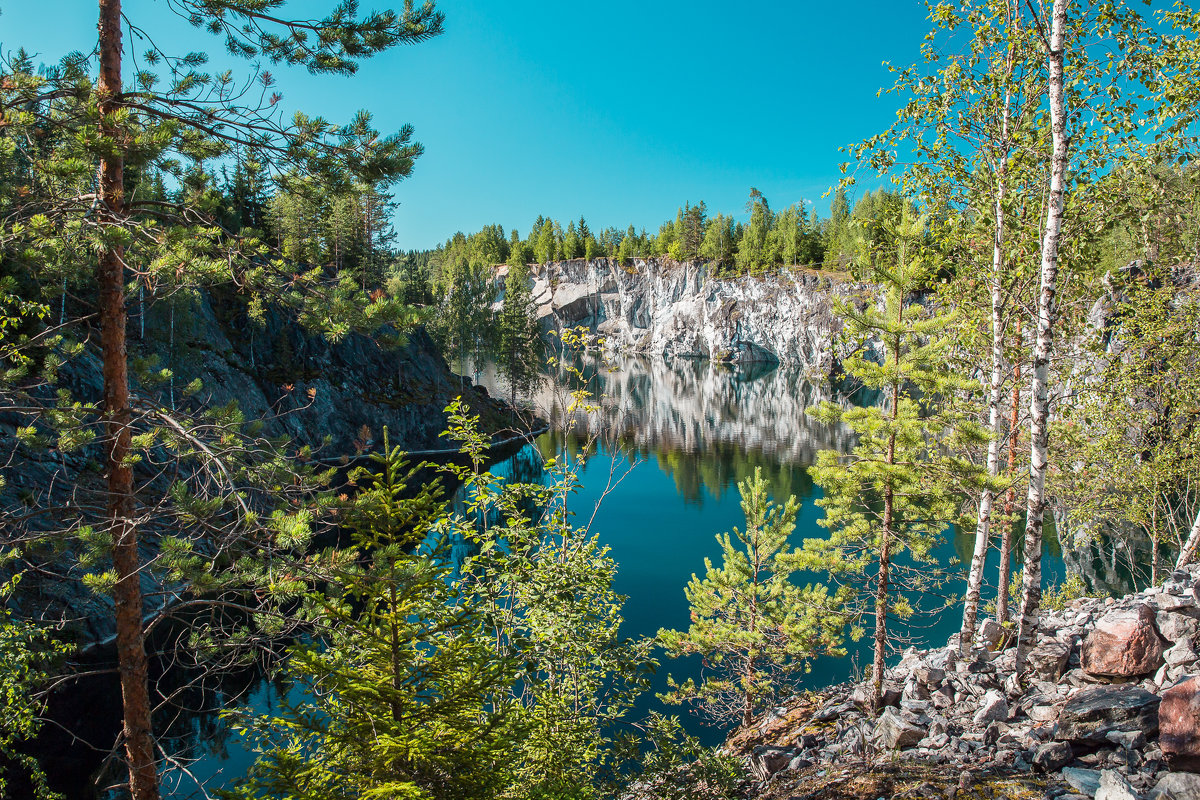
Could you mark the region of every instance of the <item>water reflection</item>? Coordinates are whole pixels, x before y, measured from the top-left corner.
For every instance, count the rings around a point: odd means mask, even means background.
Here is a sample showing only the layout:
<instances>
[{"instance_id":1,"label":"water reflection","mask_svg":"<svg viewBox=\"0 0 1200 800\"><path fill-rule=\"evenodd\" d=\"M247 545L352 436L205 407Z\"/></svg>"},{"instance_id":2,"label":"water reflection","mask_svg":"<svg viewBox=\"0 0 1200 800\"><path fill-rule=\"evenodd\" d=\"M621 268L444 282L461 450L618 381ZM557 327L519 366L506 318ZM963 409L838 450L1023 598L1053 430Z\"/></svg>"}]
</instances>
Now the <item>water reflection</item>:
<instances>
[{"instance_id":1,"label":"water reflection","mask_svg":"<svg viewBox=\"0 0 1200 800\"><path fill-rule=\"evenodd\" d=\"M552 433L536 444L544 456L563 451L573 454L586 437L598 437L609 451L619 450L640 459L652 461L673 477L678 494L687 502L701 503L706 492L719 497L761 466L776 496L811 494L812 486L804 470L822 449L848 450L853 440L846 428L824 424L807 415L804 410L825 400L847 403L826 385L807 381L800 369L783 365L732 366L704 361L628 358L608 367L581 358L574 363L584 377L583 386L594 399L595 409L570 411L570 388L560 380L545 380L530 399L539 413L552 422ZM493 367L481 374L481 382L494 394L506 390Z\"/></svg>"}]
</instances>

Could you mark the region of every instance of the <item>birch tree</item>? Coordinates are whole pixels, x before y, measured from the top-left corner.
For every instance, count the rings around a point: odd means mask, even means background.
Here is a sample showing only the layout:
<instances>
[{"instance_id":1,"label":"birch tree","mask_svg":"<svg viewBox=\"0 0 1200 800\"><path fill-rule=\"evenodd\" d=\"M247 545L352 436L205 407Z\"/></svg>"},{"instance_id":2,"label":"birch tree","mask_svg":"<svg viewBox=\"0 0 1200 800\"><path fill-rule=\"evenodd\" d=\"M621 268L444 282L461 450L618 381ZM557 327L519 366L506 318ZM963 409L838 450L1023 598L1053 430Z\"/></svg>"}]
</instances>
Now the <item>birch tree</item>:
<instances>
[{"instance_id":1,"label":"birch tree","mask_svg":"<svg viewBox=\"0 0 1200 800\"><path fill-rule=\"evenodd\" d=\"M1052 144L1048 199L1042 244L1036 337L1033 351L1030 408L1030 466L1024 538L1024 563L1015 672L1021 676L1027 655L1035 640L1042 589L1041 566L1043 524L1046 504L1045 485L1048 463L1049 387L1049 363L1054 340L1055 308L1054 303L1058 285L1059 237L1062 229L1069 151L1065 103L1064 72L1068 0L1054 0L1048 37L1040 19L1036 21L1044 37Z\"/></svg>"}]
</instances>

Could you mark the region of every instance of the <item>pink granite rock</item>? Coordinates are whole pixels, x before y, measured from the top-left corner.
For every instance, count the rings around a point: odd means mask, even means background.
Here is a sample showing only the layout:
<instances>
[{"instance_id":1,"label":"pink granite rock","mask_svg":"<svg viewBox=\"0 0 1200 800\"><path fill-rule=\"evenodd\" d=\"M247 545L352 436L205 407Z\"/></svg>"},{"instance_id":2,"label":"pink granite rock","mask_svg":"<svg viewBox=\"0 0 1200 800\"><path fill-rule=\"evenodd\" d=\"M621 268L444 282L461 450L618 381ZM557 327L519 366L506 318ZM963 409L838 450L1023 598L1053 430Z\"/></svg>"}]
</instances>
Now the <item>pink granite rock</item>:
<instances>
[{"instance_id":1,"label":"pink granite rock","mask_svg":"<svg viewBox=\"0 0 1200 800\"><path fill-rule=\"evenodd\" d=\"M1164 645L1155 623L1155 614L1147 605L1139 604L1133 608L1113 611L1103 616L1086 638L1082 650L1082 669L1091 677L1123 679L1137 677L1154 672L1163 664Z\"/></svg>"}]
</instances>

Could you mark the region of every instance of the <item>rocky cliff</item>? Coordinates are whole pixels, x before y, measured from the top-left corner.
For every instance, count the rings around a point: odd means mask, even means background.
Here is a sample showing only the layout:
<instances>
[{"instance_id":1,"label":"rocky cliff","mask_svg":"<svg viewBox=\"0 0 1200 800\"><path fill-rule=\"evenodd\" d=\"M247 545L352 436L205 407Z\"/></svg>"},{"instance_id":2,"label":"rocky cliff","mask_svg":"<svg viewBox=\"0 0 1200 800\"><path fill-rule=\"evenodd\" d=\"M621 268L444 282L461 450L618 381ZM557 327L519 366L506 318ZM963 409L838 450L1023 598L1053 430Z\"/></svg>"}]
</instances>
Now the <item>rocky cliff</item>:
<instances>
[{"instance_id":1,"label":"rocky cliff","mask_svg":"<svg viewBox=\"0 0 1200 800\"><path fill-rule=\"evenodd\" d=\"M834 372L840 359L836 341L841 325L834 311L834 299L848 297L863 287L840 283L813 271L798 269L761 277L715 278L709 264L650 258L623 265L612 259L574 260L534 266L533 289L543 324L549 330L583 326L604 337L611 350L661 356L696 357L722 361L779 362L798 365L824 377Z\"/></svg>"},{"instance_id":2,"label":"rocky cliff","mask_svg":"<svg viewBox=\"0 0 1200 800\"><path fill-rule=\"evenodd\" d=\"M148 308L144 322L136 312L129 323L134 404L177 409L180 416L235 405L242 418L258 428L257 436L288 439L288 453L308 444L319 461L335 465L378 443L386 426L392 442L412 451L447 447L439 435L446 425L445 405L462 393L491 432L509 424L508 407L452 373L428 336L418 328L402 340L385 329L372 336L353 333L336 342L302 328L291 314L271 310L262 322L250 322L238 297L202 293L182 302ZM0 541L8 543L77 525L78 508L103 508L102 455L98 443L66 453L23 443L17 433L36 419L29 410L3 406L0 402L0 533ZM111 599L83 588L78 579L82 571L72 568L66 581L52 577L74 554L47 554L46 576L30 568L14 601L33 616L70 618L81 641L100 642L112 635ZM103 385L99 352L89 344L59 371L57 383L33 390L47 401L62 389L82 403L98 403ZM134 469L140 497L148 504L166 495L177 473L139 463ZM150 521L143 528L144 558L152 558L159 529ZM170 463L172 456L158 447L155 461ZM152 379L164 367L174 374L170 380ZM80 340L96 339L85 329L78 331ZM149 593L156 589L146 578L144 589Z\"/></svg>"}]
</instances>

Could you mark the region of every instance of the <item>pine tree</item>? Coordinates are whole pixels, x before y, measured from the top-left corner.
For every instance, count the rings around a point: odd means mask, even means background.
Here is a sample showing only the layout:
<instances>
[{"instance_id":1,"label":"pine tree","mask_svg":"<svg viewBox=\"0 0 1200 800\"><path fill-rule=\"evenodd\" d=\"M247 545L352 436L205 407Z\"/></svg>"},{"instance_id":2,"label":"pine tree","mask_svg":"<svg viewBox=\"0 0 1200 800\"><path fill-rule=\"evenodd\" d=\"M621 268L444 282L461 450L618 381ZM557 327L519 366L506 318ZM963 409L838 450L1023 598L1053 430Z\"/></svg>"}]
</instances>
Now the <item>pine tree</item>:
<instances>
[{"instance_id":1,"label":"pine tree","mask_svg":"<svg viewBox=\"0 0 1200 800\"><path fill-rule=\"evenodd\" d=\"M515 729L504 724L513 709L503 700L517 673L517 659L501 657L490 647L477 612L456 598L447 540L430 529L443 513L438 483L417 485L419 467L409 467L399 447L391 447L385 428L382 452L370 454L374 469L359 469L350 477L363 487L345 509L345 526L352 548L324 554L331 564L328 590L308 598L317 633L315 640L293 647L284 672L295 688L274 715L230 714L262 751L238 797L370 797L492 798L506 785Z\"/></svg>"},{"instance_id":2,"label":"pine tree","mask_svg":"<svg viewBox=\"0 0 1200 800\"><path fill-rule=\"evenodd\" d=\"M846 339L860 346L876 339L883 345L879 364L866 355L855 355L843 363L848 376L884 397L884 405L845 408L827 401L813 414L826 422L846 424L859 438L849 455L822 450L810 474L825 496L817 501L826 513L820 524L829 530L829 537L804 542L813 565L853 584L861 591L854 611L864 614L869 606L874 618L873 702L878 708L889 639L888 620L893 613L903 618L913 613L906 593L930 588L934 573L926 566L933 560L933 549L947 527L958 518L951 486L974 468L944 455L942 444L983 438L980 429L942 408L939 398L968 384L947 369L945 330L952 319L907 300L930 275L931 263L918 249L926 224L909 209L899 224L887 227L897 246L891 270L876 266L874 274L886 293L882 311L869 301L861 309L850 303L840 305ZM907 552L911 567L896 561Z\"/></svg>"},{"instance_id":3,"label":"pine tree","mask_svg":"<svg viewBox=\"0 0 1200 800\"><path fill-rule=\"evenodd\" d=\"M659 630L658 640L670 657L701 654L707 674L698 685L692 678L681 684L670 681L671 690L663 699L675 703L694 703L715 720L738 719L742 725L750 725L756 712L794 689L793 681L817 655L842 655L840 647L846 618L839 610L841 598L820 584L800 587L791 578L802 566L801 554L789 544L799 506L794 496L780 506L770 501L760 467L738 486L747 527L716 536L723 554L720 568L705 558L705 578L693 575L685 591L691 610L692 625L687 631Z\"/></svg>"},{"instance_id":4,"label":"pine tree","mask_svg":"<svg viewBox=\"0 0 1200 800\"><path fill-rule=\"evenodd\" d=\"M253 75L264 91L239 92L232 72L204 73L204 55L167 53L137 26L137 14L123 12L120 0L99 0L98 39L50 70L0 76L2 106L38 109L21 120L5 112L4 138L23 138L20 128L33 126L52 147L37 154L36 185L46 201L36 210L48 222L5 246L31 247L75 272L90 324L100 329L101 396L83 398L99 417L97 442L103 458L103 511L90 509L61 532L81 543L68 549L84 562L67 580L88 572L91 589L112 595L123 709L122 741L133 800L157 800L159 780L144 625L144 583L173 598L182 619L190 602L214 608L213 594L267 586L265 550L301 548L311 531L313 495L301 500L293 487L309 485L306 467L292 464L294 476L282 481L272 444L247 443L237 408L216 409L200 423L157 403L153 391L135 399L130 390L137 371L127 343L127 287L160 284L172 294L223 283L234 284L249 298L250 315L260 317L266 298L284 298L327 321L329 336L345 335L350 323L323 310L330 300L311 271L280 273L262 240L221 229L227 210L204 163L232 154L319 181L347 184L361 177L390 183L407 175L420 151L407 128L387 137L370 130L365 113L345 127L300 114L280 116L269 71ZM224 0L217 4L182 0L171 8L197 27L219 35L233 53L337 75L353 73L359 60L403 42L418 42L440 33L442 18L432 4L359 16L351 2L324 19L292 20L264 13L262 0ZM170 173L179 186L169 202L139 197L138 185L158 172ZM125 25L137 31L147 60L135 71L126 71ZM148 463L156 479L169 472L177 482L166 495L134 468ZM142 539L146 527L166 532L156 542L161 553L147 560ZM39 414L53 429L67 416L82 417L49 405ZM188 657L209 651L207 634L197 633ZM263 594L276 603L278 582ZM32 206L28 206L5 218L19 220ZM19 269L28 272L33 261L22 257ZM80 202L81 190L96 200ZM94 483L92 476L66 478ZM155 463L165 455L174 465Z\"/></svg>"},{"instance_id":5,"label":"pine tree","mask_svg":"<svg viewBox=\"0 0 1200 800\"><path fill-rule=\"evenodd\" d=\"M543 353L536 307L530 290L528 269L525 264L510 266L505 282L505 293L498 323L498 347L497 356L498 366L510 385L510 403L514 407L519 396L526 395L534 389L539 381L543 362Z\"/></svg>"}]
</instances>

